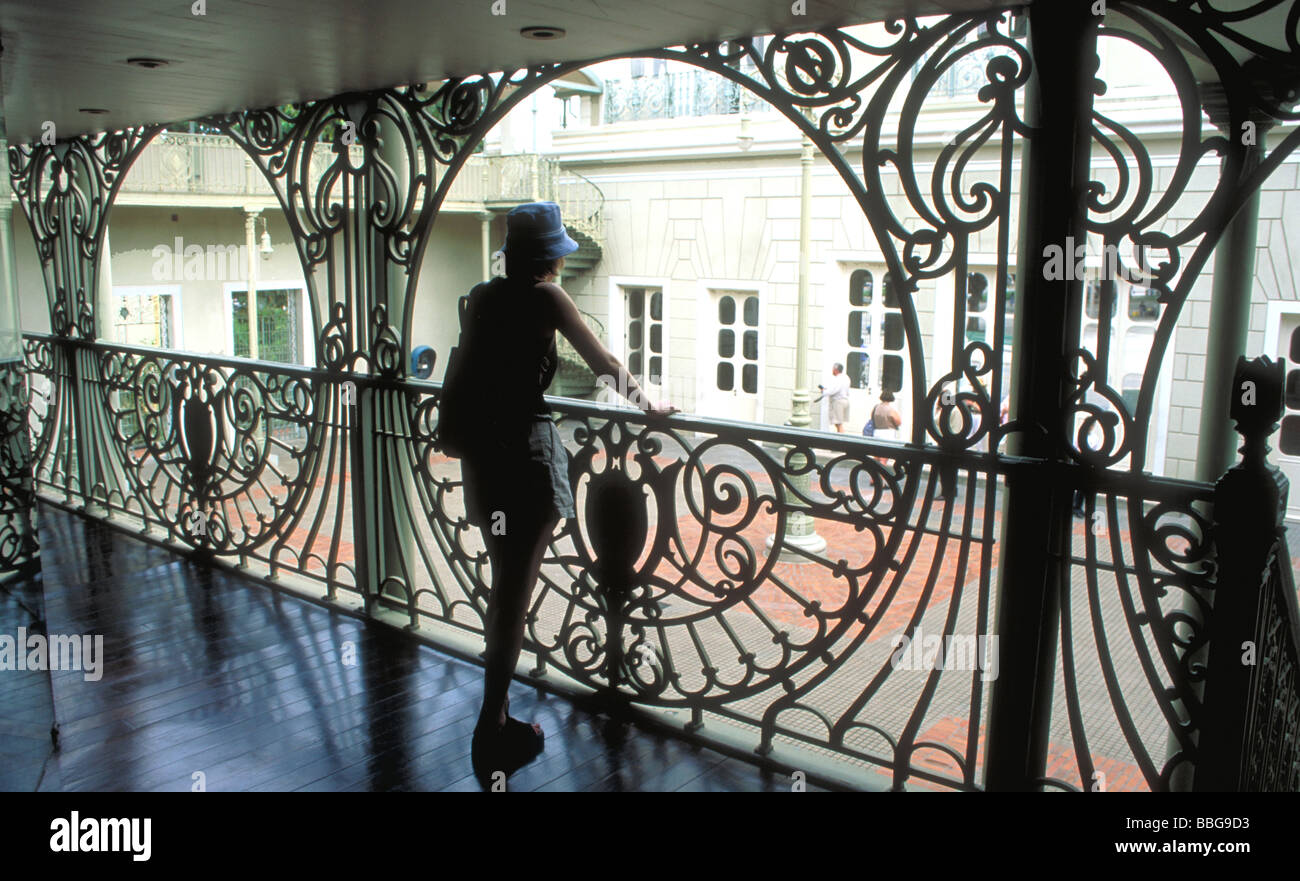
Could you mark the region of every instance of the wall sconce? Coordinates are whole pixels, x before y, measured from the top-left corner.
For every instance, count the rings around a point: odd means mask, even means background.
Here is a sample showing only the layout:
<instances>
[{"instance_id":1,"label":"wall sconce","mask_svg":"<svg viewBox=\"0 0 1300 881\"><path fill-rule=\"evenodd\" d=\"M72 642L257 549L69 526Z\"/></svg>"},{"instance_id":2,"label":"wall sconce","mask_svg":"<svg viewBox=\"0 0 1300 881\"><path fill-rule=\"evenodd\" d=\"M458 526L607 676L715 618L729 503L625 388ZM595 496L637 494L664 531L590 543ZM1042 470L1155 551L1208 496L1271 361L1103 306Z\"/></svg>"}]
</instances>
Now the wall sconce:
<instances>
[{"instance_id":1,"label":"wall sconce","mask_svg":"<svg viewBox=\"0 0 1300 881\"><path fill-rule=\"evenodd\" d=\"M260 240L260 246L259 250L263 260L269 260L273 253L273 249L265 216L261 217L263 228Z\"/></svg>"},{"instance_id":2,"label":"wall sconce","mask_svg":"<svg viewBox=\"0 0 1300 881\"><path fill-rule=\"evenodd\" d=\"M753 144L754 140L751 129L751 119L747 116L740 117L740 130L737 138L739 147L743 151L748 151Z\"/></svg>"}]
</instances>

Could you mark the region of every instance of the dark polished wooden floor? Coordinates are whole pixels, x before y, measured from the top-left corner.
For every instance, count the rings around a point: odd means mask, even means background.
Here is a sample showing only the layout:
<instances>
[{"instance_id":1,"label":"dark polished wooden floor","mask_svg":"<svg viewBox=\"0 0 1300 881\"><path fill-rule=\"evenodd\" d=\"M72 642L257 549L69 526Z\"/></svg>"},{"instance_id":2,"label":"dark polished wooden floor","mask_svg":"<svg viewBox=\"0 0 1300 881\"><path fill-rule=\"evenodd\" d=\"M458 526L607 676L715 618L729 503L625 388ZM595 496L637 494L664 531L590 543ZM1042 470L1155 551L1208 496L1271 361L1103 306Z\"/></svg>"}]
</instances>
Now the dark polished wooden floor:
<instances>
[{"instance_id":1,"label":"dark polished wooden floor","mask_svg":"<svg viewBox=\"0 0 1300 881\"><path fill-rule=\"evenodd\" d=\"M103 679L91 682L76 670L51 673L53 701L62 747L51 755L47 733L52 689L39 674L0 673L7 745L0 756L6 764L0 785L9 790L188 790L201 778L209 791L290 790L479 790L469 762L470 738L481 695L481 668L431 649L389 628L353 618L193 562L99 524L42 503L39 516L45 607L49 633L104 635ZM509 779L510 790L790 791L790 777L636 726L607 726L604 716L516 682L512 687L511 715L540 722L548 735L544 753ZM0 633L14 634L32 615L17 599L40 593L22 584L9 587L0 604ZM348 643L355 647L355 664L343 663Z\"/></svg>"}]
</instances>

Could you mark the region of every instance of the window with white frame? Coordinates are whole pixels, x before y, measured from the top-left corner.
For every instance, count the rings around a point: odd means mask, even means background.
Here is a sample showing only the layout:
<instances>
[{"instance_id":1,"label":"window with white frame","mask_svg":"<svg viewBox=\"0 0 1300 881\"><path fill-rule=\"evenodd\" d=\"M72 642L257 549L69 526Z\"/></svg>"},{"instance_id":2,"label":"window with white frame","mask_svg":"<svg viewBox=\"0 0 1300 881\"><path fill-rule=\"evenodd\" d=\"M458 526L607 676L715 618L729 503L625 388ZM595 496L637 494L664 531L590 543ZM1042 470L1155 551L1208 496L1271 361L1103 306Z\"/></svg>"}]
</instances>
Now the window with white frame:
<instances>
[{"instance_id":1,"label":"window with white frame","mask_svg":"<svg viewBox=\"0 0 1300 881\"><path fill-rule=\"evenodd\" d=\"M847 354L844 361L846 373L852 389L867 389L871 387L872 341L873 314L871 308L874 297L875 275L868 269L858 269L850 274L848 297L848 313Z\"/></svg>"},{"instance_id":2,"label":"window with white frame","mask_svg":"<svg viewBox=\"0 0 1300 881\"><path fill-rule=\"evenodd\" d=\"M905 377L904 351L905 339L902 312L892 281L884 270L860 268L849 275L847 351L843 362L852 388L869 390L876 394L886 390L897 393L903 388Z\"/></svg>"},{"instance_id":3,"label":"window with white frame","mask_svg":"<svg viewBox=\"0 0 1300 881\"><path fill-rule=\"evenodd\" d=\"M627 370L641 382L656 385L662 384L664 372L664 297L661 287L623 286Z\"/></svg>"},{"instance_id":4,"label":"window with white frame","mask_svg":"<svg viewBox=\"0 0 1300 881\"><path fill-rule=\"evenodd\" d=\"M1278 448L1283 455L1291 457L1300 457L1300 370L1290 368L1286 373L1284 389L1284 415L1282 419ZM1293 318L1285 324L1292 329L1280 342L1279 346L1295 363L1297 353L1300 353L1300 326L1295 326L1295 319Z\"/></svg>"},{"instance_id":5,"label":"window with white frame","mask_svg":"<svg viewBox=\"0 0 1300 881\"><path fill-rule=\"evenodd\" d=\"M717 325L715 349L717 359L716 386L719 391L738 391L747 395L758 395L759 339L759 298L757 293L742 291L714 291Z\"/></svg>"},{"instance_id":6,"label":"window with white frame","mask_svg":"<svg viewBox=\"0 0 1300 881\"><path fill-rule=\"evenodd\" d=\"M304 363L302 298L303 291L299 288L278 287L258 288L256 295L257 309L257 360L299 364ZM232 354L237 357L250 357L252 342L249 323L249 299L247 289L231 288L229 292Z\"/></svg>"},{"instance_id":7,"label":"window with white frame","mask_svg":"<svg viewBox=\"0 0 1300 881\"><path fill-rule=\"evenodd\" d=\"M114 341L125 344L166 348L175 348L179 346L177 335L177 289L168 287L152 288L115 288L115 302L114 313L111 317Z\"/></svg>"},{"instance_id":8,"label":"window with white frame","mask_svg":"<svg viewBox=\"0 0 1300 881\"><path fill-rule=\"evenodd\" d=\"M108 337L121 344L171 349L181 348L179 303L181 287L172 285L155 285L151 286L114 286L112 312L103 323ZM121 438L129 442L132 450L143 449L145 445L135 407L137 391L131 388L121 388L113 391L118 410L122 415L119 427ZM166 431L170 426L170 413L164 413L161 417Z\"/></svg>"}]
</instances>

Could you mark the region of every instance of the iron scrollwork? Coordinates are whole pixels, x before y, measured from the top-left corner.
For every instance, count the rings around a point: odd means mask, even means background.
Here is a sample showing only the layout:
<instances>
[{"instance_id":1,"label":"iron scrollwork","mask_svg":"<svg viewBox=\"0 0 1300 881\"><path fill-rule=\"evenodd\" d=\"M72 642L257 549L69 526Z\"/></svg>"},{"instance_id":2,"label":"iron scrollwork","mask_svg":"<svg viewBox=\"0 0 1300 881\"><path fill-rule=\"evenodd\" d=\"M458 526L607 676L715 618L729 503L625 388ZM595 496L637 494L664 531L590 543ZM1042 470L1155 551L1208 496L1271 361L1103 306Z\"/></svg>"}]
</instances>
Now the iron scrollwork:
<instances>
[{"instance_id":1,"label":"iron scrollwork","mask_svg":"<svg viewBox=\"0 0 1300 881\"><path fill-rule=\"evenodd\" d=\"M921 410L906 448L764 427L693 421L688 431L591 405L557 404L573 456L570 477L582 514L555 535L525 632L537 669L642 705L745 725L762 751L793 742L888 768L891 783L978 789L985 681L976 671L900 669L889 639L990 632L1000 481L1011 460L997 453L1005 352L1014 139L1034 137L1016 108L1030 74L1029 55L1002 13L885 23L873 37L843 30L645 52L713 72L775 106L818 146L866 215L898 292L913 399ZM28 336L37 483L166 529L172 540L273 575L292 573L407 614L412 625L481 636L489 581L487 557L461 512L459 472L436 448L438 386L404 378L417 277L432 225L456 175L487 132L531 92L586 63L558 64L229 115L212 121L246 150L279 199L308 279L318 364L292 367L93 343L93 268L116 184L153 129L10 151L10 170L46 267L55 337ZM1085 587L1063 603L1065 709L1082 784L1096 768L1087 734L1098 694L1108 701L1146 786L1160 789L1193 753L1204 633L1171 597L1206 603L1206 517L1198 491L1143 488L1104 495L1108 543L1088 539L1069 564L1085 570ZM1155 345L1162 353L1177 309L1211 247L1230 190L1254 179L1244 157L1231 160L1203 216L1179 233L1157 229L1171 197L1151 195L1149 156L1124 161L1121 188L1090 191L1089 228L1112 243L1130 242L1166 306ZM1071 404L1084 420L1074 454L1089 466L1139 465L1158 357L1153 354L1135 415L1105 383L1106 354L1079 351ZM1232 22L1206 4L1124 3L1122 14L1146 28L1142 44L1171 69L1187 107L1200 108L1156 18L1174 23L1241 85L1215 44ZM1101 643L1107 622L1122 621L1140 682L1121 682L1109 649L1101 653L1105 692L1087 696L1079 681L1073 600ZM923 105L978 70L970 118L925 168L916 144ZM954 320L950 369L930 376L916 292L950 278ZM990 341L965 340L967 285L974 250L997 252ZM1171 189L1177 192L1201 157L1237 147L1191 128ZM1108 157L1136 149L1121 125L1097 116L1093 136ZM791 540L798 517L831 536L823 552ZM1099 571L1118 585L1119 614L1102 608ZM1150 743L1172 731L1179 750L1162 763ZM984 151L996 152L992 173L971 170ZM895 179L909 215L886 195ZM844 153L862 147L858 170ZM186 528L198 511L205 530Z\"/></svg>"},{"instance_id":2,"label":"iron scrollwork","mask_svg":"<svg viewBox=\"0 0 1300 881\"><path fill-rule=\"evenodd\" d=\"M9 172L14 192L32 228L47 287L52 329L57 337L97 338L93 295L109 208L125 173L147 143L161 128L157 126L142 126L123 131L105 133L46 144L13 145L8 149Z\"/></svg>"}]
</instances>

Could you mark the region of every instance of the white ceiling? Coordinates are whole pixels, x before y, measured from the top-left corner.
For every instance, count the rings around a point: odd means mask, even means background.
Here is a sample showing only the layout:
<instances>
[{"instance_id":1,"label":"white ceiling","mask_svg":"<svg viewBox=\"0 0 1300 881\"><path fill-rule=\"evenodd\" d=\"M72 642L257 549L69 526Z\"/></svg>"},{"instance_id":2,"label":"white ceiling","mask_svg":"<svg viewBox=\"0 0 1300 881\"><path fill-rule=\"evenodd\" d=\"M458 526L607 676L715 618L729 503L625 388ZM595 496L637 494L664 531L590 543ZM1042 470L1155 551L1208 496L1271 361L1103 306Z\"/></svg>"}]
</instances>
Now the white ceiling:
<instances>
[{"instance_id":1,"label":"white ceiling","mask_svg":"<svg viewBox=\"0 0 1300 881\"><path fill-rule=\"evenodd\" d=\"M46 120L54 122L59 137L144 123L182 121L213 113L260 107L360 90L524 66L547 61L580 60L675 44L884 19L903 11L915 14L980 10L1022 5L1028 0L806 0L806 15L793 15L791 0L504 0L506 15L492 15L494 0L206 0L206 15L194 15L189 0L0 0L0 33L3 39L3 96L10 140L23 141L38 137ZM520 28L538 25L563 27L569 33L559 41L541 42L520 37ZM141 56L169 60L169 66L150 71L125 64L128 58ZM80 112L83 107L107 108L108 115L93 116Z\"/></svg>"}]
</instances>

